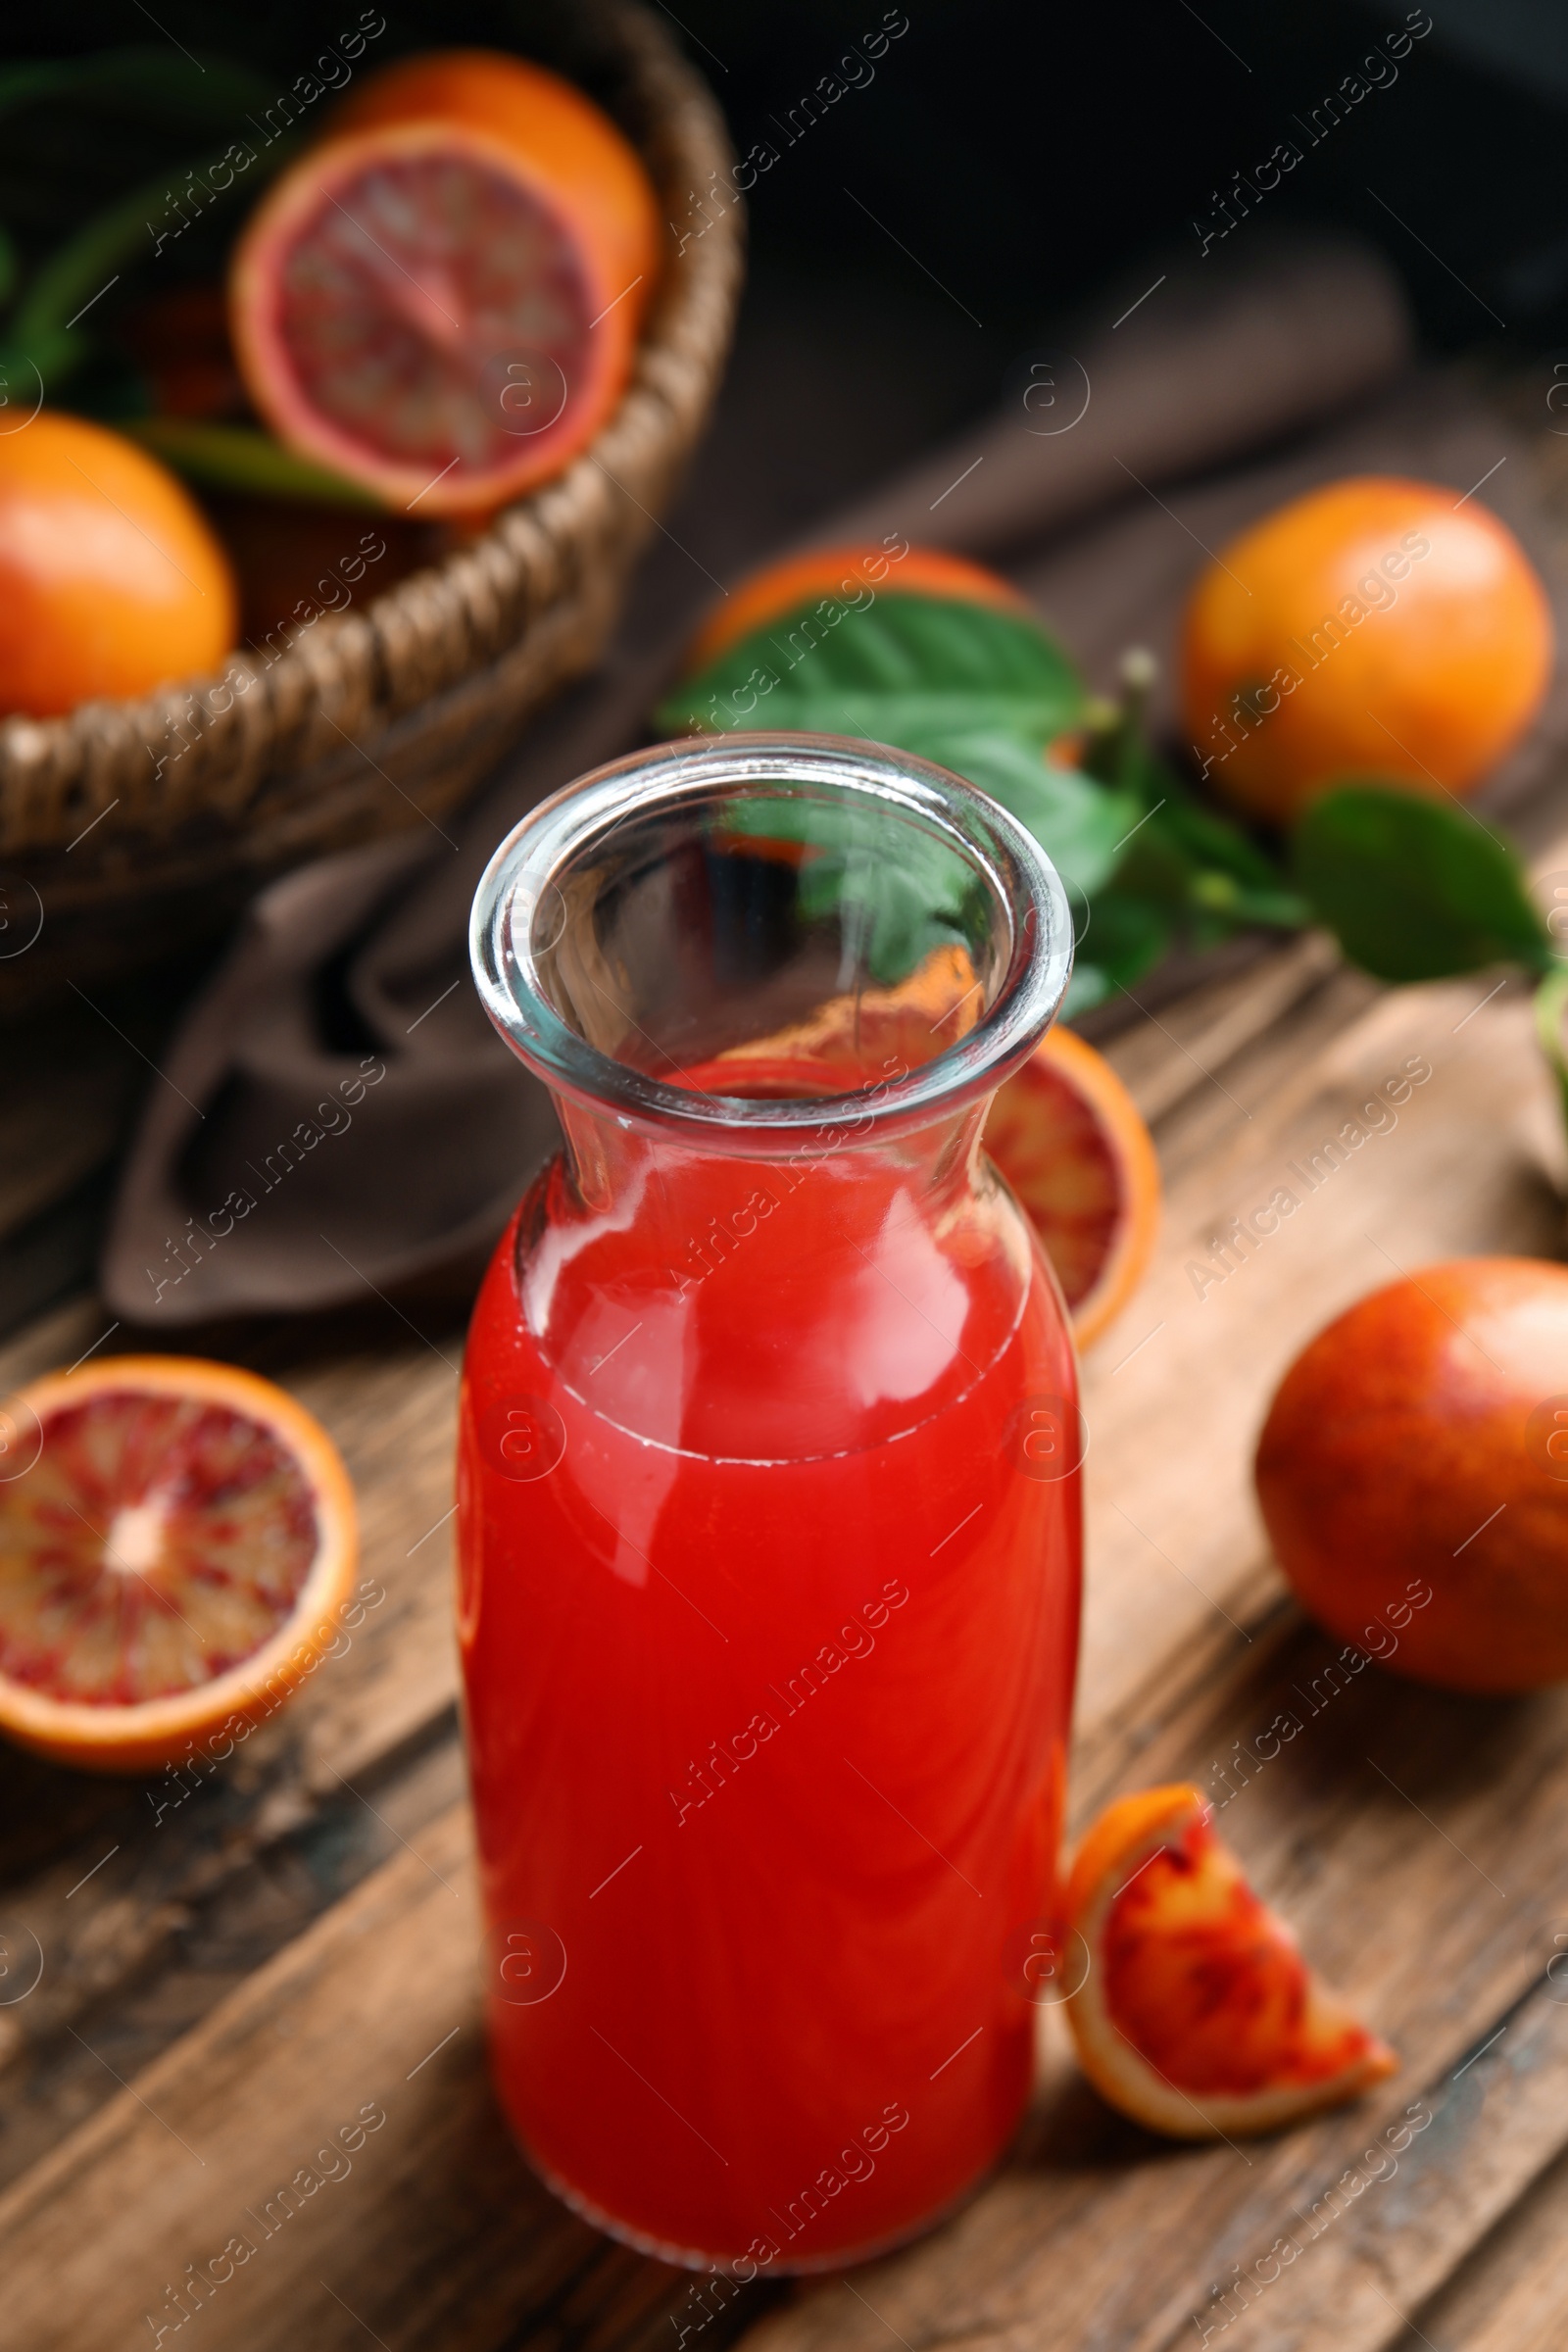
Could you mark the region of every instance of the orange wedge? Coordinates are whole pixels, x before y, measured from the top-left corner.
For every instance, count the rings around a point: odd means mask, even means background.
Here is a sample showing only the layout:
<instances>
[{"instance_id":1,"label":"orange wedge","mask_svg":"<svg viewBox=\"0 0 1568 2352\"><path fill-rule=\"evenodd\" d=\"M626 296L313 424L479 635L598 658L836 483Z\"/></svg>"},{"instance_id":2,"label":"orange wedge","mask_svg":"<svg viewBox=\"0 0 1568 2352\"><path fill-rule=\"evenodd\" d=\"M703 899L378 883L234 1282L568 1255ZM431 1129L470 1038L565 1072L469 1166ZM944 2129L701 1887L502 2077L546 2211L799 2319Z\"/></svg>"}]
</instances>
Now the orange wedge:
<instances>
[{"instance_id":1,"label":"orange wedge","mask_svg":"<svg viewBox=\"0 0 1568 2352\"><path fill-rule=\"evenodd\" d=\"M1109 2103L1151 2130L1183 2138L1259 2134L1353 2098L1396 2069L1396 2057L1309 1970L1289 1928L1254 1895L1234 1856L1212 1831L1210 1809L1196 1786L1178 1785L1144 1790L1111 1803L1087 1833L1076 1858L1067 1893L1067 1925L1089 1949L1088 1975L1067 2007L1081 2065Z\"/></svg>"},{"instance_id":2,"label":"orange wedge","mask_svg":"<svg viewBox=\"0 0 1568 2352\"><path fill-rule=\"evenodd\" d=\"M686 650L685 672L693 675L746 636L814 598L835 597L862 604L868 596L910 593L1026 612L1030 609L1019 591L1002 576L974 563L942 550L907 546L902 557L881 544L856 544L812 551L774 563L747 578L697 633Z\"/></svg>"},{"instance_id":3,"label":"orange wedge","mask_svg":"<svg viewBox=\"0 0 1568 2352\"><path fill-rule=\"evenodd\" d=\"M0 1733L58 1761L97 1771L136 1772L179 1758L222 1726L262 1721L314 1670L336 1634L358 1553L353 1490L336 1448L315 1418L273 1384L243 1370L203 1359L128 1355L43 1377L8 1400L6 1473L0 1480Z\"/></svg>"},{"instance_id":4,"label":"orange wedge","mask_svg":"<svg viewBox=\"0 0 1568 2352\"><path fill-rule=\"evenodd\" d=\"M985 1129L985 1149L1029 1215L1060 1281L1080 1350L1088 1348L1119 1313L1146 1272L1159 1226L1160 1182L1157 1158L1147 1126L1121 1080L1102 1055L1069 1029L1051 1031L1028 1063L999 1090Z\"/></svg>"}]
</instances>

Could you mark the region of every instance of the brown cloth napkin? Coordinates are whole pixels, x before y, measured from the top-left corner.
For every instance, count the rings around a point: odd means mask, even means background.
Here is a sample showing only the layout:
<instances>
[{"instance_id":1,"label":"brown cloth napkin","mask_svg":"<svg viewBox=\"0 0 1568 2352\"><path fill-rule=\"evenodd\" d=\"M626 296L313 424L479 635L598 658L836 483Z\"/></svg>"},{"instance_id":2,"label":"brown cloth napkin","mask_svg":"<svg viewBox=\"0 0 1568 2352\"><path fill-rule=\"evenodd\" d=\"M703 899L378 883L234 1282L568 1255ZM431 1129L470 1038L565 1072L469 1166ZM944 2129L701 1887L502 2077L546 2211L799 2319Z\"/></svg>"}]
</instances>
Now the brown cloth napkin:
<instances>
[{"instance_id":1,"label":"brown cloth napkin","mask_svg":"<svg viewBox=\"0 0 1568 2352\"><path fill-rule=\"evenodd\" d=\"M534 725L451 840L431 825L308 865L264 891L167 1054L124 1171L104 1253L103 1286L112 1311L156 1333L222 1316L326 1306L439 1275L469 1285L521 1191L558 1138L548 1099L488 1029L466 973L466 919L476 880L497 841L543 795L636 743L678 653L686 622L659 643L622 633L602 667ZM901 533L994 558L1000 555L1095 677L1134 641L1166 651L1185 586L1225 535L1295 491L1348 470L1398 470L1468 487L1510 448L1498 417L1453 377L1412 375L1409 330L1397 284L1375 257L1343 244L1259 242L1231 268L1175 267L1146 301L1104 299L1099 325L1036 369L1004 414L808 536L803 545ZM1239 471L1235 461L1291 437L1288 454Z\"/></svg>"}]
</instances>

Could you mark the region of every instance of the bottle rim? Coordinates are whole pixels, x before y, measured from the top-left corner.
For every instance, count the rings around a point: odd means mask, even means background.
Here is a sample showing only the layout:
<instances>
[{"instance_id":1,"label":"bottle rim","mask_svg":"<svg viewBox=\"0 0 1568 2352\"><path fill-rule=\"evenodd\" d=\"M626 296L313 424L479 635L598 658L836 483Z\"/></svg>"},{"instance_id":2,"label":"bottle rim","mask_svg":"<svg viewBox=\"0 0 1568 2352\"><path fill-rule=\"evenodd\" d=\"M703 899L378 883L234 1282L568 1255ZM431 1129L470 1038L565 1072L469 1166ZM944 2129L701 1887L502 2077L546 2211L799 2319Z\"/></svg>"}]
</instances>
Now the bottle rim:
<instances>
[{"instance_id":1,"label":"bottle rim","mask_svg":"<svg viewBox=\"0 0 1568 2352\"><path fill-rule=\"evenodd\" d=\"M982 791L932 761L859 739L776 732L687 739L644 749L588 772L536 806L499 844L476 890L470 920L470 956L475 983L489 1019L521 1061L552 1090L586 1108L696 1148L762 1158L843 1131L848 1116L858 1143L924 1126L989 1094L1027 1059L1057 1014L1070 978L1074 942L1069 901L1055 868L1023 824ZM980 1020L960 1039L903 1075L829 1096L779 1099L715 1096L664 1082L592 1046L556 1011L540 975L534 934L541 907L564 907L559 879L630 819L699 808L760 787L795 787L803 795L869 803L941 837L983 878L1007 926L999 984Z\"/></svg>"}]
</instances>

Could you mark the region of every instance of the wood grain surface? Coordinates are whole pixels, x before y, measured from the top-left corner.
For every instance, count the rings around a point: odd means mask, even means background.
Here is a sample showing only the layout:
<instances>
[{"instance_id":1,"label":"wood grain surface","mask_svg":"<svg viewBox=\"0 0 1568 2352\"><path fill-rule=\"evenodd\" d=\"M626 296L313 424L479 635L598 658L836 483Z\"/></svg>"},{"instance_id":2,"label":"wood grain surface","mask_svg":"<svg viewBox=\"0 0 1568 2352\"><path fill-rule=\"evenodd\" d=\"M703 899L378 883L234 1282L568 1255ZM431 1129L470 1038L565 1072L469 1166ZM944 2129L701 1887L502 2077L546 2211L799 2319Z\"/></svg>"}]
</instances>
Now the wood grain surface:
<instances>
[{"instance_id":1,"label":"wood grain surface","mask_svg":"<svg viewBox=\"0 0 1568 2352\"><path fill-rule=\"evenodd\" d=\"M1 2009L7 2189L0 2206L7 2315L20 2344L82 2351L201 2334L234 2352L294 2345L639 2347L699 2332L706 2352L755 2326L758 2352L884 2345L1157 2352L1185 2341L1355 2352L1427 2338L1453 2352L1560 2342L1568 2187L1568 2001L1545 1970L1568 1920L1568 1700L1469 1701L1421 1690L1372 1666L1342 1688L1273 1571L1251 1500L1249 1456L1271 1387L1306 1335L1362 1291L1438 1255L1498 1250L1561 1253L1561 1148L1521 985L1498 976L1380 994L1302 942L1123 1035L1114 1055L1155 1119L1168 1192L1156 1269L1086 1368L1090 1565L1073 1805L1080 1819L1120 1788L1181 1773L1209 1788L1257 1886L1402 2053L1403 2072L1356 2109L1248 2149L1165 2146L1109 2114L1077 2078L1047 2009L1041 2087L1017 2149L979 2197L928 2240L846 2278L744 2294L698 2315L690 2280L609 2245L539 2190L509 2147L485 2088L476 2009L477 1944L456 1757L448 1602L453 1332L380 1317L275 1330L248 1352L328 1422L355 1471L376 1600L353 1648L229 1770L155 1820L156 1795L4 1758L0 1933L36 1935L47 1964L36 1993ZM0 1382L115 1339L89 1301L60 1312L0 1357ZM167 2291L239 2233L256 2248L184 2326ZM1289 1694L1304 1733L1249 1781L1234 1759ZM1217 1255L1228 1231L1284 1189L1297 1200L1266 1243ZM1398 1073L1409 1093L1332 1162L1323 1148ZM385 2112L341 2178L324 2148L370 2101ZM318 2183L266 2235L267 2200L302 2168Z\"/></svg>"}]
</instances>

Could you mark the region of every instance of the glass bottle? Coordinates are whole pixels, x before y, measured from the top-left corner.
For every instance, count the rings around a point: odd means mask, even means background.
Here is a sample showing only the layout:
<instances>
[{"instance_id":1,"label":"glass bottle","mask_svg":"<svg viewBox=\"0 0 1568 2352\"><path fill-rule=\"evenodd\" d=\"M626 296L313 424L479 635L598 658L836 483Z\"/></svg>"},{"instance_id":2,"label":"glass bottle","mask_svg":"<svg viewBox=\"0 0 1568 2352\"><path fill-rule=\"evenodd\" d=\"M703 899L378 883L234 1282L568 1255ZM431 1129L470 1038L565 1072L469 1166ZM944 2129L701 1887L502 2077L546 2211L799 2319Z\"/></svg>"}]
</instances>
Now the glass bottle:
<instances>
[{"instance_id":1,"label":"glass bottle","mask_svg":"<svg viewBox=\"0 0 1568 2352\"><path fill-rule=\"evenodd\" d=\"M961 2197L1005 2148L1028 2094L1040 1972L1049 1971L1079 1604L1078 1421L1073 1354L1059 1292L1025 1218L979 1149L989 1097L1031 1052L1058 1007L1072 959L1067 904L1052 866L1012 817L942 768L860 741L760 735L662 747L595 772L533 811L498 850L474 901L473 968L491 1020L553 1094L564 1137L496 1250L469 1329L460 1415L459 1627L487 1937L488 2027L500 2097L535 2168L575 2210L646 2252L741 2277L842 2265L913 2233Z\"/></svg>"}]
</instances>

